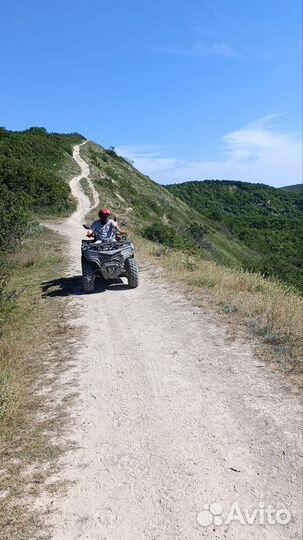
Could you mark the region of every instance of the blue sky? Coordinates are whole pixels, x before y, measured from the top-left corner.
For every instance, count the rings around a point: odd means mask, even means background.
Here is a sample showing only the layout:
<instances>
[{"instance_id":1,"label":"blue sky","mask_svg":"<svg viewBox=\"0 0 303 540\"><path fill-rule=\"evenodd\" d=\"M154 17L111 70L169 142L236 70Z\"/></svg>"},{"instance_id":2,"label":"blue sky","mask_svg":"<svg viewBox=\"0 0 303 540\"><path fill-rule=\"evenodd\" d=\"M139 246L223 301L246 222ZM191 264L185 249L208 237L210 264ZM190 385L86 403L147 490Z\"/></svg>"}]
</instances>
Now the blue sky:
<instances>
[{"instance_id":1,"label":"blue sky","mask_svg":"<svg viewBox=\"0 0 303 540\"><path fill-rule=\"evenodd\" d=\"M222 178L264 182L275 186L296 183L301 180L301 46L301 0L117 0L113 2L98 0L11 0L1 7L0 38L0 90L1 124L8 129L23 129L33 126L44 126L51 131L77 131L105 146L115 146L120 153L134 160L137 167L156 180L165 183L208 178Z\"/></svg>"}]
</instances>

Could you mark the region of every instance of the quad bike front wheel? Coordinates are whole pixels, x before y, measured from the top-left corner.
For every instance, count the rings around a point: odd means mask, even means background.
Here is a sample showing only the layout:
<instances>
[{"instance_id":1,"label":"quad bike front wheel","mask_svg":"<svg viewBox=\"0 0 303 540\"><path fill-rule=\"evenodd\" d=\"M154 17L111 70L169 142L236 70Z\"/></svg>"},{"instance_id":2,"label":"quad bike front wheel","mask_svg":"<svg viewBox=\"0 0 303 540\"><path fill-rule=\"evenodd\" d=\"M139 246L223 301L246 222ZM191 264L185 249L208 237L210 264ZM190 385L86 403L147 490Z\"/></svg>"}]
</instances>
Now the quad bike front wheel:
<instances>
[{"instance_id":1,"label":"quad bike front wheel","mask_svg":"<svg viewBox=\"0 0 303 540\"><path fill-rule=\"evenodd\" d=\"M138 287L139 283L139 272L137 263L134 258L129 258L126 262L126 273L128 281L128 284L130 288L134 288Z\"/></svg>"},{"instance_id":2,"label":"quad bike front wheel","mask_svg":"<svg viewBox=\"0 0 303 540\"><path fill-rule=\"evenodd\" d=\"M85 292L92 292L94 291L95 283L95 275L94 271L93 266L86 258L82 257L81 261L82 267L82 278L83 288Z\"/></svg>"}]
</instances>

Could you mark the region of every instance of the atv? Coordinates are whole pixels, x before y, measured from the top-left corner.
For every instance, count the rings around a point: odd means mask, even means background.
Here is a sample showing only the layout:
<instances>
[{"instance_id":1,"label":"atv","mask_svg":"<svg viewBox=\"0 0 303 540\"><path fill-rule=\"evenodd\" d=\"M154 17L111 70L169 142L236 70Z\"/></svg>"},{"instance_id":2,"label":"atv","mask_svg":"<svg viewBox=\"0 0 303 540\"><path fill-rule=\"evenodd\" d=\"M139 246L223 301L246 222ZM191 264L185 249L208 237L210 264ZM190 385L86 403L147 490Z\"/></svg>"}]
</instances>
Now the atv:
<instances>
[{"instance_id":1,"label":"atv","mask_svg":"<svg viewBox=\"0 0 303 540\"><path fill-rule=\"evenodd\" d=\"M81 249L82 255L81 259L82 267L83 288L85 292L94 292L96 276L100 276L107 280L127 277L129 288L136 288L139 284L139 277L138 266L134 257L134 244L126 238L126 234L123 234L110 241L103 241L95 239L82 240L82 244ZM89 229L88 225L83 225L85 229Z\"/></svg>"}]
</instances>

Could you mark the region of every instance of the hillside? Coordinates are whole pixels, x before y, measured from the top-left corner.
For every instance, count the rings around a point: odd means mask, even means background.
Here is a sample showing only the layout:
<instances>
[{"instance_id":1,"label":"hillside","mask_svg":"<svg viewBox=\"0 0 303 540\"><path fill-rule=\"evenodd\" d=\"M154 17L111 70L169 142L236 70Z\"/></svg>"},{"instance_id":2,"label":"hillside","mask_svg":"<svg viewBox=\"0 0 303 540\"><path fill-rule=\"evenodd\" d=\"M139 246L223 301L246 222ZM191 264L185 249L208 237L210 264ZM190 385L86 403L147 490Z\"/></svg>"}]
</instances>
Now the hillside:
<instances>
[{"instance_id":1,"label":"hillside","mask_svg":"<svg viewBox=\"0 0 303 540\"><path fill-rule=\"evenodd\" d=\"M203 259L213 260L225 265L236 267L240 265L247 267L253 266L259 258L258 254L249 249L239 240L219 229L211 219L190 207L184 202L145 175L136 170L129 161L119 156L111 149L107 150L94 143L90 142L81 148L81 155L90 165L91 177L101 196L102 204L110 207L119 220L127 218L129 222L128 227L135 232L141 234L149 239L158 241L169 246L189 250L196 250ZM90 218L96 217L94 212Z\"/></svg>"},{"instance_id":2,"label":"hillside","mask_svg":"<svg viewBox=\"0 0 303 540\"><path fill-rule=\"evenodd\" d=\"M43 128L31 128L22 132L9 131L0 127L0 228L1 232L0 247L0 264L1 268L0 281L0 294L1 292L1 284L5 277L4 267L7 260L7 252L16 246L26 232L34 215L67 215L74 207L74 202L71 197L69 187L66 181L75 170L75 164L72 158L72 146L83 139L79 134L50 134Z\"/></svg>"},{"instance_id":3,"label":"hillside","mask_svg":"<svg viewBox=\"0 0 303 540\"><path fill-rule=\"evenodd\" d=\"M303 185L301 184L296 184L294 185L284 186L278 189L294 192L303 193Z\"/></svg>"},{"instance_id":4,"label":"hillside","mask_svg":"<svg viewBox=\"0 0 303 540\"><path fill-rule=\"evenodd\" d=\"M220 228L222 232L229 233L241 240L246 247L260 254L260 259L255 261L251 269L266 275L278 278L302 291L303 287L302 255L303 249L303 233L302 229L303 203L301 194L273 188L266 185L232 181L207 180L202 182L189 182L166 186L166 190L179 198L202 214L215 222Z\"/></svg>"}]
</instances>

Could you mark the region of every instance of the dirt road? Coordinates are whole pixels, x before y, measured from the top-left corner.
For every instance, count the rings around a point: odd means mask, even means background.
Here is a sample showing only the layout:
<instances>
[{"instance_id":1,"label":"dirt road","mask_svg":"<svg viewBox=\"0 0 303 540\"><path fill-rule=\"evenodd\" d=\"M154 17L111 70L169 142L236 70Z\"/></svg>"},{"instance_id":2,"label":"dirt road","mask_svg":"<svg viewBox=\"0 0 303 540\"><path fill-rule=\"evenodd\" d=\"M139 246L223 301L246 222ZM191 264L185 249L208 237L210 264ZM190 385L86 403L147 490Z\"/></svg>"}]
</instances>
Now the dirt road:
<instances>
[{"instance_id":1,"label":"dirt road","mask_svg":"<svg viewBox=\"0 0 303 540\"><path fill-rule=\"evenodd\" d=\"M194 540L204 538L240 539L300 539L301 474L300 445L301 408L298 399L287 391L280 377L254 356L251 344L227 340L225 329L212 313L195 307L169 284L159 271L147 265L141 270L141 282L138 289L130 290L124 285L114 285L90 295L75 294L73 301L77 314L74 323L84 329L84 340L80 344L71 373L63 373L63 379L69 376L79 394L70 414L74 422L70 436L77 447L64 455L59 479L70 482L66 495L40 502L40 507L50 504L54 540ZM81 224L90 204L79 186L78 176L71 183L72 191L79 201L78 210L62 227L70 242L70 275L80 274L80 240L83 235ZM88 167L79 156L79 147L75 147L74 157L81 167L83 176L88 176Z\"/></svg>"}]
</instances>

